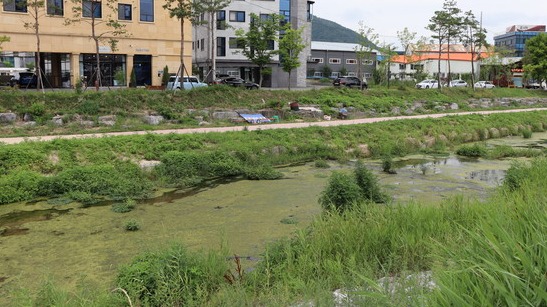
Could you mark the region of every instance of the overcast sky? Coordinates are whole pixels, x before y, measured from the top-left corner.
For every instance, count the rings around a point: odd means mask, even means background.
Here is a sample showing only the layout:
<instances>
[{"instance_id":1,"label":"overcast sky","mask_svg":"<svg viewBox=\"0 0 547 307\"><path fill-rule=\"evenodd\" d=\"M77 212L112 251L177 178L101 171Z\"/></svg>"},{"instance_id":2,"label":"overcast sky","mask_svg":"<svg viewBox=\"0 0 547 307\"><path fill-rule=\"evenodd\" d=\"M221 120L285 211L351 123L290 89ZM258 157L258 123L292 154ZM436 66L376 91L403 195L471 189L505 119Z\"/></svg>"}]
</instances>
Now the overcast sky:
<instances>
[{"instance_id":1,"label":"overcast sky","mask_svg":"<svg viewBox=\"0 0 547 307\"><path fill-rule=\"evenodd\" d=\"M406 26L411 32L415 32L428 38L432 33L424 28L429 24L429 19L433 16L435 11L442 9L443 0L412 0L408 1L398 0L316 0L312 10L315 16L333 21L353 30L357 30L359 26L359 21L363 21L366 26L374 29L374 33L379 35L380 42L397 43L397 31L402 31ZM482 12L483 27L488 31L488 41L493 44L493 36L505 33L505 29L512 25L547 25L547 0L457 0L457 6L464 11L472 11L479 20Z\"/></svg>"}]
</instances>

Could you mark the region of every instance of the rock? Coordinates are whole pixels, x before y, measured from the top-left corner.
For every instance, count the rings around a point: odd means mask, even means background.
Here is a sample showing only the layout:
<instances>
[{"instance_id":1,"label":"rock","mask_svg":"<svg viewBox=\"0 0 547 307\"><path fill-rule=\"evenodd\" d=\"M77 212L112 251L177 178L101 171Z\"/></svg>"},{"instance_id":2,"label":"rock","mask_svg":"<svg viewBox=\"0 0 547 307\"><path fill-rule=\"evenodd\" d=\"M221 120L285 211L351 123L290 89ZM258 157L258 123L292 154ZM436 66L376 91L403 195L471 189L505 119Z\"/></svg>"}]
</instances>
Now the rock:
<instances>
[{"instance_id":1,"label":"rock","mask_svg":"<svg viewBox=\"0 0 547 307\"><path fill-rule=\"evenodd\" d=\"M114 126L116 122L116 115L108 115L106 116L100 116L98 119L99 124L101 125L110 126Z\"/></svg>"},{"instance_id":2,"label":"rock","mask_svg":"<svg viewBox=\"0 0 547 307\"><path fill-rule=\"evenodd\" d=\"M400 107L394 107L391 109L391 113L394 115L399 115L401 114L401 110Z\"/></svg>"},{"instance_id":3,"label":"rock","mask_svg":"<svg viewBox=\"0 0 547 307\"><path fill-rule=\"evenodd\" d=\"M453 110L457 110L459 109L459 105L457 103L454 103L450 104L450 109Z\"/></svg>"},{"instance_id":4,"label":"rock","mask_svg":"<svg viewBox=\"0 0 547 307\"><path fill-rule=\"evenodd\" d=\"M143 116L143 119L144 123L151 125L158 125L164 120L163 116L157 115L145 115L147 116Z\"/></svg>"},{"instance_id":5,"label":"rock","mask_svg":"<svg viewBox=\"0 0 547 307\"><path fill-rule=\"evenodd\" d=\"M34 120L33 115L29 113L25 113L23 117L23 121L27 122L32 121Z\"/></svg>"},{"instance_id":6,"label":"rock","mask_svg":"<svg viewBox=\"0 0 547 307\"><path fill-rule=\"evenodd\" d=\"M61 126L64 124L63 117L59 115L57 115L52 118L52 122L54 125Z\"/></svg>"},{"instance_id":7,"label":"rock","mask_svg":"<svg viewBox=\"0 0 547 307\"><path fill-rule=\"evenodd\" d=\"M0 123L11 123L15 122L17 117L15 113L0 113Z\"/></svg>"},{"instance_id":8,"label":"rock","mask_svg":"<svg viewBox=\"0 0 547 307\"><path fill-rule=\"evenodd\" d=\"M240 117L238 113L234 111L217 111L212 113L212 118L215 120L228 120L239 119Z\"/></svg>"},{"instance_id":9,"label":"rock","mask_svg":"<svg viewBox=\"0 0 547 307\"><path fill-rule=\"evenodd\" d=\"M89 127L93 127L95 125L94 121L88 120L82 120L79 122L81 126L89 128Z\"/></svg>"}]
</instances>

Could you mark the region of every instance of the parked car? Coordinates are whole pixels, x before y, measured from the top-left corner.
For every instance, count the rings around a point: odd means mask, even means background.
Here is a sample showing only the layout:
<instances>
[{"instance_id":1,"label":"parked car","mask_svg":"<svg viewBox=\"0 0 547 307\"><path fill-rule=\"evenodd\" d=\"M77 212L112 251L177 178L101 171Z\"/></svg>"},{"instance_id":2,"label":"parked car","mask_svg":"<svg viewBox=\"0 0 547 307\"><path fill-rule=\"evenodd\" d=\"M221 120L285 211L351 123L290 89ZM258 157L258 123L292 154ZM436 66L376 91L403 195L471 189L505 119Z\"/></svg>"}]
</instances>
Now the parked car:
<instances>
[{"instance_id":1,"label":"parked car","mask_svg":"<svg viewBox=\"0 0 547 307\"><path fill-rule=\"evenodd\" d=\"M241 78L237 77L228 77L221 79L221 84L224 84L236 87L244 87L247 89L257 89L260 87L259 84L253 82L247 81Z\"/></svg>"},{"instance_id":2,"label":"parked car","mask_svg":"<svg viewBox=\"0 0 547 307\"><path fill-rule=\"evenodd\" d=\"M420 89L437 88L438 88L438 81L433 79L426 79L416 84L416 88Z\"/></svg>"},{"instance_id":3,"label":"parked car","mask_svg":"<svg viewBox=\"0 0 547 307\"><path fill-rule=\"evenodd\" d=\"M540 89L542 87L540 83L536 81L530 80L530 81L526 83L525 88L530 89Z\"/></svg>"},{"instance_id":4,"label":"parked car","mask_svg":"<svg viewBox=\"0 0 547 307\"><path fill-rule=\"evenodd\" d=\"M495 88L495 85L490 81L479 81L474 84L475 89L476 88L486 88L488 89Z\"/></svg>"},{"instance_id":5,"label":"parked car","mask_svg":"<svg viewBox=\"0 0 547 307\"><path fill-rule=\"evenodd\" d=\"M171 90L181 90L179 89L189 90L195 88L204 87L209 86L205 83L199 81L198 77L194 76L186 76L182 77L182 87L180 80L181 80L181 76L171 76L168 81L166 88L166 89Z\"/></svg>"},{"instance_id":6,"label":"parked car","mask_svg":"<svg viewBox=\"0 0 547 307\"><path fill-rule=\"evenodd\" d=\"M19 88L35 88L37 87L38 79L36 75L32 72L19 72L17 75L10 79L10 86L13 87L17 84Z\"/></svg>"},{"instance_id":7,"label":"parked car","mask_svg":"<svg viewBox=\"0 0 547 307\"><path fill-rule=\"evenodd\" d=\"M467 87L468 85L466 81L459 79L455 80L450 81L450 87Z\"/></svg>"},{"instance_id":8,"label":"parked car","mask_svg":"<svg viewBox=\"0 0 547 307\"><path fill-rule=\"evenodd\" d=\"M343 77L338 77L333 80L333 85L336 86L345 86L350 88L353 87L364 88L368 88L368 84L367 84L366 80L362 80L357 77L351 76L341 76Z\"/></svg>"}]
</instances>

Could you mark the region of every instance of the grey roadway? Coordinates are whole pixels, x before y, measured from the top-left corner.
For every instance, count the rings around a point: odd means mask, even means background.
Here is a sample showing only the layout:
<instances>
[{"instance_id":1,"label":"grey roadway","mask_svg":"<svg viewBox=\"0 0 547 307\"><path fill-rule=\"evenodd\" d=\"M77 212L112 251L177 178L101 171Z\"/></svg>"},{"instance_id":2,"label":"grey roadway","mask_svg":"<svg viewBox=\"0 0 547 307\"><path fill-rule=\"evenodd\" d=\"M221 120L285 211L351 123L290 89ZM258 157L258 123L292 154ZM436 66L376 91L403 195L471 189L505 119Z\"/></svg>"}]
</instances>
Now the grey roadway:
<instances>
[{"instance_id":1,"label":"grey roadway","mask_svg":"<svg viewBox=\"0 0 547 307\"><path fill-rule=\"evenodd\" d=\"M150 134L184 134L237 131L249 131L275 129L304 128L307 127L325 127L345 125L365 124L386 121L410 119L439 118L449 116L456 116L476 114L514 113L519 112L547 111L547 108L532 108L530 109L496 110L492 111L479 111L448 113L422 115L369 118L352 119L342 120L320 121L314 122L282 123L264 124L240 126L215 127L187 128L162 130L117 132L90 134L50 135L52 136L18 137L0 138L0 143L7 144L16 144L28 141L49 141L57 139L78 139L116 136L141 135Z\"/></svg>"}]
</instances>

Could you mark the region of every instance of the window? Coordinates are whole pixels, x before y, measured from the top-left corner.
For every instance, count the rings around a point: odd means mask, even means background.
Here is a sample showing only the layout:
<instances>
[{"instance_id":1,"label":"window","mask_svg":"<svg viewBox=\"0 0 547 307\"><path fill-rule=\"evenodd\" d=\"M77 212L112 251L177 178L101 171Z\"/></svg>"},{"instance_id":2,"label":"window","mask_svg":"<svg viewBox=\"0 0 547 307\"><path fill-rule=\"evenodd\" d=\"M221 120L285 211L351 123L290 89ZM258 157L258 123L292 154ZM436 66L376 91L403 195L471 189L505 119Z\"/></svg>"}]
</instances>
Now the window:
<instances>
[{"instance_id":1,"label":"window","mask_svg":"<svg viewBox=\"0 0 547 307\"><path fill-rule=\"evenodd\" d=\"M204 40L204 39L199 40L201 41L201 51L203 51L205 47ZM199 43L198 44L199 46Z\"/></svg>"},{"instance_id":2,"label":"window","mask_svg":"<svg viewBox=\"0 0 547 307\"><path fill-rule=\"evenodd\" d=\"M349 72L348 71L347 76L353 77L356 77L358 75L354 72Z\"/></svg>"},{"instance_id":3,"label":"window","mask_svg":"<svg viewBox=\"0 0 547 307\"><path fill-rule=\"evenodd\" d=\"M245 48L244 42L243 42L235 37L230 37L229 40L229 48L232 49L241 49Z\"/></svg>"},{"instance_id":4,"label":"window","mask_svg":"<svg viewBox=\"0 0 547 307\"><path fill-rule=\"evenodd\" d=\"M217 56L226 56L226 38L224 37L217 37L216 41L217 45L216 50L217 48Z\"/></svg>"},{"instance_id":5,"label":"window","mask_svg":"<svg viewBox=\"0 0 547 307\"><path fill-rule=\"evenodd\" d=\"M140 21L151 22L155 21L154 20L154 1L152 0L140 0Z\"/></svg>"},{"instance_id":6,"label":"window","mask_svg":"<svg viewBox=\"0 0 547 307\"><path fill-rule=\"evenodd\" d=\"M132 20L132 6L129 4L120 4L122 3L118 4L118 19L121 20Z\"/></svg>"},{"instance_id":7,"label":"window","mask_svg":"<svg viewBox=\"0 0 547 307\"><path fill-rule=\"evenodd\" d=\"M226 28L226 11L222 10L218 11L217 10L216 27L217 29L221 30L225 30Z\"/></svg>"},{"instance_id":8,"label":"window","mask_svg":"<svg viewBox=\"0 0 547 307\"><path fill-rule=\"evenodd\" d=\"M357 60L355 59L346 59L346 64L348 64L352 65L357 64Z\"/></svg>"},{"instance_id":9,"label":"window","mask_svg":"<svg viewBox=\"0 0 547 307\"><path fill-rule=\"evenodd\" d=\"M373 65L373 60L367 59L363 60L362 59L362 64L365 65Z\"/></svg>"},{"instance_id":10,"label":"window","mask_svg":"<svg viewBox=\"0 0 547 307\"><path fill-rule=\"evenodd\" d=\"M315 71L313 76L317 78L322 78L323 76L323 72L319 72Z\"/></svg>"},{"instance_id":11,"label":"window","mask_svg":"<svg viewBox=\"0 0 547 307\"><path fill-rule=\"evenodd\" d=\"M261 14L259 15L261 20L264 21L270 20L273 17L269 14Z\"/></svg>"},{"instance_id":12,"label":"window","mask_svg":"<svg viewBox=\"0 0 547 307\"><path fill-rule=\"evenodd\" d=\"M3 7L4 11L19 12L27 12L27 1L25 0L4 0Z\"/></svg>"},{"instance_id":13,"label":"window","mask_svg":"<svg viewBox=\"0 0 547 307\"><path fill-rule=\"evenodd\" d=\"M82 3L82 11L83 17L87 17L92 18L90 17L98 18L102 18L102 5L101 1L91 0L84 0Z\"/></svg>"},{"instance_id":14,"label":"window","mask_svg":"<svg viewBox=\"0 0 547 307\"><path fill-rule=\"evenodd\" d=\"M64 13L63 0L47 0L47 14L50 15L63 16Z\"/></svg>"},{"instance_id":15,"label":"window","mask_svg":"<svg viewBox=\"0 0 547 307\"><path fill-rule=\"evenodd\" d=\"M227 71L227 74L231 77L239 77L240 75L239 71Z\"/></svg>"},{"instance_id":16,"label":"window","mask_svg":"<svg viewBox=\"0 0 547 307\"><path fill-rule=\"evenodd\" d=\"M423 70L423 64L411 64L411 70Z\"/></svg>"},{"instance_id":17,"label":"window","mask_svg":"<svg viewBox=\"0 0 547 307\"><path fill-rule=\"evenodd\" d=\"M340 72L332 72L331 74L331 78L338 78L340 76Z\"/></svg>"},{"instance_id":18,"label":"window","mask_svg":"<svg viewBox=\"0 0 547 307\"><path fill-rule=\"evenodd\" d=\"M339 64L341 63L341 59L339 58L329 58L329 64Z\"/></svg>"},{"instance_id":19,"label":"window","mask_svg":"<svg viewBox=\"0 0 547 307\"><path fill-rule=\"evenodd\" d=\"M275 50L275 44L274 40L268 40L268 45L267 49L268 48L267 50Z\"/></svg>"},{"instance_id":20,"label":"window","mask_svg":"<svg viewBox=\"0 0 547 307\"><path fill-rule=\"evenodd\" d=\"M406 70L406 64L399 64L399 69L402 70Z\"/></svg>"},{"instance_id":21,"label":"window","mask_svg":"<svg viewBox=\"0 0 547 307\"><path fill-rule=\"evenodd\" d=\"M311 61L319 64L320 64L324 63L324 59L322 58L313 58L312 56Z\"/></svg>"},{"instance_id":22,"label":"window","mask_svg":"<svg viewBox=\"0 0 547 307\"><path fill-rule=\"evenodd\" d=\"M243 11L230 11L230 17L229 15L230 21L235 22L245 22L245 12Z\"/></svg>"}]
</instances>

